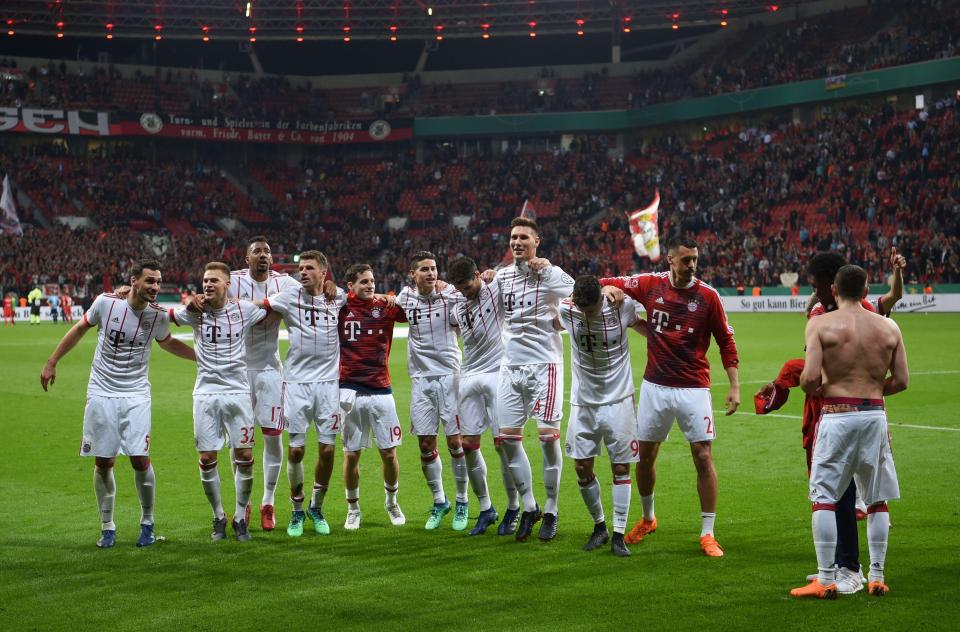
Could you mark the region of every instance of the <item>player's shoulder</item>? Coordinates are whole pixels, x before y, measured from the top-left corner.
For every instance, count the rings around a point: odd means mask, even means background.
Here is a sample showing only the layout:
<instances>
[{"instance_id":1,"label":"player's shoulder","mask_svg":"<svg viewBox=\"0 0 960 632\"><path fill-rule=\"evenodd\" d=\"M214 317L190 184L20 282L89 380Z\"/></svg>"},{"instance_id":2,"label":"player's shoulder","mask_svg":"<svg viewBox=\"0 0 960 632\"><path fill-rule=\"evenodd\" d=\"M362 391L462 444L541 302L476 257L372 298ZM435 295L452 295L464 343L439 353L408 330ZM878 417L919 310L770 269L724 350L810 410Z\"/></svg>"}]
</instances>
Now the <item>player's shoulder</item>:
<instances>
[{"instance_id":1,"label":"player's shoulder","mask_svg":"<svg viewBox=\"0 0 960 632\"><path fill-rule=\"evenodd\" d=\"M150 302L152 303L148 303L147 309L152 312L154 311L159 312L163 314L169 314L168 310L159 304L155 302Z\"/></svg>"},{"instance_id":2,"label":"player's shoulder","mask_svg":"<svg viewBox=\"0 0 960 632\"><path fill-rule=\"evenodd\" d=\"M249 276L249 268L245 268L241 269L233 270L230 273L232 277L236 276L240 277Z\"/></svg>"},{"instance_id":3,"label":"player's shoulder","mask_svg":"<svg viewBox=\"0 0 960 632\"><path fill-rule=\"evenodd\" d=\"M712 298L720 299L720 295L718 291L712 286L701 279L698 278L697 281L699 290Z\"/></svg>"}]
</instances>

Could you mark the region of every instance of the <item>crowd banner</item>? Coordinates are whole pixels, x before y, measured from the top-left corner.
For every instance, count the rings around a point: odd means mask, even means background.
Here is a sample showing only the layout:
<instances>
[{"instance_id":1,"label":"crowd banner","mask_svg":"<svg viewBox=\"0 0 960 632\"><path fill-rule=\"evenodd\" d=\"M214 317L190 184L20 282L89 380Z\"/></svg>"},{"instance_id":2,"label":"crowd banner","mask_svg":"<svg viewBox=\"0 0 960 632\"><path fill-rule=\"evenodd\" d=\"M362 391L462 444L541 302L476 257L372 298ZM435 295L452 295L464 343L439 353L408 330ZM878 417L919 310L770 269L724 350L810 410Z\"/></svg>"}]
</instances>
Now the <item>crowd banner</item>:
<instances>
[{"instance_id":1,"label":"crowd banner","mask_svg":"<svg viewBox=\"0 0 960 632\"><path fill-rule=\"evenodd\" d=\"M413 119L270 120L223 116L198 117L147 112L129 113L33 108L0 107L0 132L26 133L104 137L158 137L220 142L225 141L325 145L394 142L412 139L413 134Z\"/></svg>"},{"instance_id":2,"label":"crowd banner","mask_svg":"<svg viewBox=\"0 0 960 632\"><path fill-rule=\"evenodd\" d=\"M785 296L781 295L769 296L720 296L726 311L732 313L744 312L767 313L803 313L807 304L808 296ZM960 312L960 294L944 294L907 294L897 304L894 308L894 313L931 312ZM874 304L880 295L870 295L869 298Z\"/></svg>"}]
</instances>

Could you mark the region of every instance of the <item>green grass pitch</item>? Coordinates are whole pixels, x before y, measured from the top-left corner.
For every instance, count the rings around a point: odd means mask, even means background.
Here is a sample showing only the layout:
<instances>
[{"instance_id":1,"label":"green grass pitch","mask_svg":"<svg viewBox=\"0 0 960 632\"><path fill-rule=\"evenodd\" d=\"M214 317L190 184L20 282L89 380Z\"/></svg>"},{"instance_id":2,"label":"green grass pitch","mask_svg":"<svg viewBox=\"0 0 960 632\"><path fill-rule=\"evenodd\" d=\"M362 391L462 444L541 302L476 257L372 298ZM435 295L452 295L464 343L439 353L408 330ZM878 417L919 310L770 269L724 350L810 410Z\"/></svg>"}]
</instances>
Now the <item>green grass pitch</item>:
<instances>
[{"instance_id":1,"label":"green grass pitch","mask_svg":"<svg viewBox=\"0 0 960 632\"><path fill-rule=\"evenodd\" d=\"M592 526L577 489L572 461L566 460L561 486L559 538L549 544L488 535L472 538L445 527L431 534L422 530L431 498L421 475L415 439L407 436L401 449L400 503L409 518L406 527L392 528L384 512L377 454L369 451L361 459L363 527L351 535L341 529L345 514L339 456L325 510L334 530L330 537L315 536L310 528L298 541L287 537L284 529L290 510L284 473L277 496L279 529L264 534L255 516L252 543L209 542L210 510L200 485L192 439L191 401L194 367L156 348L153 353L153 457L158 479L157 531L169 540L141 551L134 546L139 512L129 464L120 459L117 469L118 546L105 552L95 548L99 527L91 482L93 461L77 456L86 383L96 332L60 363L58 380L49 393L41 391L38 372L66 327L49 324L0 329L0 401L5 455L0 461L0 630L113 629L267 630L282 629L641 629L873 629L956 628L960 562L954 540L960 532L960 391L960 315L922 314L899 315L913 373L910 390L889 399L888 408L903 500L892 503L887 576L892 592L882 600L862 593L828 603L791 600L787 593L815 569L800 428L801 394L795 391L778 418L752 415L752 392L775 375L784 360L801 355L804 321L801 315L733 314L741 354L742 414L719 419L715 455L720 484L717 535L727 552L723 559L707 559L698 549L699 511L688 447L677 430L660 453L657 492L658 530L622 561L603 549L588 554L580 550ZM410 386L405 371L406 340L396 340L390 363L401 419L406 420ZM494 504L505 508L498 463L489 438L483 440ZM531 427L526 440L541 501L540 452ZM722 405L726 380L713 347L715 409ZM612 515L608 461L597 461L606 512ZM637 384L646 360L643 340L634 335L632 347ZM220 466L227 512L234 498L226 457ZM306 463L310 485L316 446L309 439ZM258 503L262 487L258 462L253 501ZM446 490L452 495L454 481L444 458ZM639 499L633 494L630 523L639 517ZM867 560L865 528L861 523L861 556Z\"/></svg>"}]
</instances>

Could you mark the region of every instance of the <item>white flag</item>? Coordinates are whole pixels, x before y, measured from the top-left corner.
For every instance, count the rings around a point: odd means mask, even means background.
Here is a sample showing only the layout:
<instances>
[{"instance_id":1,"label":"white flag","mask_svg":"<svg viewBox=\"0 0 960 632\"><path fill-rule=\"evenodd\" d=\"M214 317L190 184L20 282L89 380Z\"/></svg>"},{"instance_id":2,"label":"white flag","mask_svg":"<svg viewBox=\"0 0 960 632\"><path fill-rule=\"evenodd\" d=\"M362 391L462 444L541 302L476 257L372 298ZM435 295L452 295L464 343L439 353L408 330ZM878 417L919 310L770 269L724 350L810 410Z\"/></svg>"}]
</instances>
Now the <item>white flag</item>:
<instances>
[{"instance_id":1,"label":"white flag","mask_svg":"<svg viewBox=\"0 0 960 632\"><path fill-rule=\"evenodd\" d=\"M645 208L636 210L627 214L633 244L638 255L642 257L648 257L654 263L658 262L661 258L658 223L658 211L660 200L659 192L656 190L654 199L650 205Z\"/></svg>"},{"instance_id":2,"label":"white flag","mask_svg":"<svg viewBox=\"0 0 960 632\"><path fill-rule=\"evenodd\" d=\"M5 175L3 181L2 196L0 196L0 210L2 210L2 216L0 216L0 234L10 234L23 235L9 183L9 176Z\"/></svg>"}]
</instances>

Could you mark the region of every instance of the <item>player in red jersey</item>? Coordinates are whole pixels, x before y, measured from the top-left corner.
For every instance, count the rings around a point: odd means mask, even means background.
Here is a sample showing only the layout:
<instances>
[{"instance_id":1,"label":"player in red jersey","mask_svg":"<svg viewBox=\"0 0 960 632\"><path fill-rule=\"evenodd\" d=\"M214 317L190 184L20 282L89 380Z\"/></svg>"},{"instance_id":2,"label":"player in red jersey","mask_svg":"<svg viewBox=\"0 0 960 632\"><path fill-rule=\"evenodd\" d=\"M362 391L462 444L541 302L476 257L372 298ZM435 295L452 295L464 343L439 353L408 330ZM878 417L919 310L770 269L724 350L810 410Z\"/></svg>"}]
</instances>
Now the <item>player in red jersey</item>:
<instances>
[{"instance_id":1,"label":"player in red jersey","mask_svg":"<svg viewBox=\"0 0 960 632\"><path fill-rule=\"evenodd\" d=\"M69 294L64 290L61 294L61 304L63 315L63 319L66 324L72 322L72 309L73 301Z\"/></svg>"},{"instance_id":2,"label":"player in red jersey","mask_svg":"<svg viewBox=\"0 0 960 632\"><path fill-rule=\"evenodd\" d=\"M11 326L15 325L14 302L13 294L11 294L4 297L3 302L3 310L4 326L10 325Z\"/></svg>"},{"instance_id":3,"label":"player in red jersey","mask_svg":"<svg viewBox=\"0 0 960 632\"><path fill-rule=\"evenodd\" d=\"M340 404L344 418L342 432L344 455L344 477L348 510L344 528L355 531L360 527L361 515L359 504L359 461L361 449L371 446L371 433L382 458L386 510L393 525L405 524L405 518L397 503L399 469L396 448L401 442L402 434L387 367L395 322L408 322L402 309L374 295L375 281L371 266L364 264L355 264L347 269L345 277L349 291L346 304L339 313L339 335L341 355L340 374Z\"/></svg>"},{"instance_id":4,"label":"player in red jersey","mask_svg":"<svg viewBox=\"0 0 960 632\"><path fill-rule=\"evenodd\" d=\"M740 404L738 358L733 329L728 323L719 295L714 289L695 277L698 258L698 245L694 240L682 236L671 240L668 249L669 272L602 279L606 294L617 303L622 299L622 291L642 304L648 316L646 329L648 357L638 408L640 450L636 469L643 515L625 539L628 543L636 543L657 529L654 506L655 463L661 441L666 439L675 418L689 442L697 474L697 488L700 499L702 524L699 546L708 556L719 557L724 554L714 535L717 493L717 478L712 458L711 443L716 436L710 392L710 367L706 355L711 335L716 339L730 385L725 401L726 415L734 414Z\"/></svg>"},{"instance_id":5,"label":"player in red jersey","mask_svg":"<svg viewBox=\"0 0 960 632\"><path fill-rule=\"evenodd\" d=\"M856 498L857 494L856 484L852 481L837 504L836 517L838 538L836 547L837 585L839 594L851 594L863 589L864 579L859 562ZM808 278L814 290L808 318L837 310L837 302L832 292L831 287L838 270L847 263L843 256L835 252L819 252L808 263ZM789 389L799 386L801 374L804 368L804 360L800 358L787 361L774 381L767 384L755 394L755 409L758 414L765 414L778 409L787 401ZM906 263L905 258L892 247L889 259L893 272L889 291L874 303L864 298L861 303L865 309L887 316L903 295L903 270ZM807 394L804 401L802 428L802 444L806 454L806 460L809 474L817 423L821 415L822 397L815 394Z\"/></svg>"}]
</instances>

